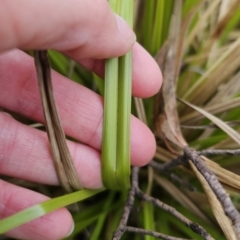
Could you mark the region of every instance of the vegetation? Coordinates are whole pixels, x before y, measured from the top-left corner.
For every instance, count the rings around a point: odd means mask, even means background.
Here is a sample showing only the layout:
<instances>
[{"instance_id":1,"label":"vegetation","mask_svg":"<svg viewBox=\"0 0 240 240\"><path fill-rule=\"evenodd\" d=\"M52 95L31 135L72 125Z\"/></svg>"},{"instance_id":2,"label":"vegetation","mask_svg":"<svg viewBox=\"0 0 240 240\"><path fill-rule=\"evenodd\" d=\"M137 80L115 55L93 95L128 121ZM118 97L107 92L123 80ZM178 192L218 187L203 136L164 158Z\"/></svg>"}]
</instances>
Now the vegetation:
<instances>
[{"instance_id":1,"label":"vegetation","mask_svg":"<svg viewBox=\"0 0 240 240\"><path fill-rule=\"evenodd\" d=\"M238 239L234 228L209 183L195 166L193 162L186 160L173 168L167 168L166 164L180 156L186 144L197 151L208 149L239 149L240 139L240 27L240 0L227 1L223 0L147 0L134 0L134 6L135 13L134 26L138 40L157 61L163 72L164 82L161 92L151 99L140 99L134 98L132 102L132 112L148 125L155 134L157 141L157 150L154 160L147 166L141 169L139 173L139 188L145 193L172 207L188 219L200 225L215 239ZM113 233L118 227L128 194L128 190L120 191L102 189L98 191L83 190L65 195L36 206L10 218L0 221L0 234L10 229L63 206L78 202L79 211L75 211L70 206L75 222L75 230L68 240L79 239L112 239ZM145 197L135 189L136 197L127 225L185 239L204 239L194 231L164 208L160 208L150 202L142 201ZM232 156L228 156L229 152L223 151L200 157L202 162L214 173L229 195L236 208L239 209L240 175L239 151L232 151ZM54 51L49 52L52 67L60 73L69 77L73 80L90 88L102 95L104 94L104 82L99 77L77 65L66 57ZM120 239L151 240L155 237L136 233L128 229ZM47 186L31 185L37 191L42 191ZM53 196L60 188L52 188ZM136 178L138 169L133 169Z\"/></svg>"}]
</instances>

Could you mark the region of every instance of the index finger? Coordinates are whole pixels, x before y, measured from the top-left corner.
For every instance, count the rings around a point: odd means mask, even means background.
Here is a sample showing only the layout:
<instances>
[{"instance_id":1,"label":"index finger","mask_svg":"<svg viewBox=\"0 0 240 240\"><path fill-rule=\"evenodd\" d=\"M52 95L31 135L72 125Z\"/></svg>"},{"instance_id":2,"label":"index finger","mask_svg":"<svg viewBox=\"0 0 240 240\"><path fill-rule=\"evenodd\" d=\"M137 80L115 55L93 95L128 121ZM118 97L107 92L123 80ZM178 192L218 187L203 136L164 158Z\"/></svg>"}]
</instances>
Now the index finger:
<instances>
[{"instance_id":1,"label":"index finger","mask_svg":"<svg viewBox=\"0 0 240 240\"><path fill-rule=\"evenodd\" d=\"M18 3L6 0L2 0L0 11L0 22L4 22L0 29L0 34L1 38L0 45L0 52L14 48L29 49L55 49L61 51L87 68L94 71L101 76L103 76L104 68L104 61L95 59L103 59L123 55L133 47L133 94L138 97L148 97L158 92L161 84L161 74L157 65L151 56L138 44L134 44L135 40L135 35L125 22L119 17L114 14L109 7L106 0L94 0L90 1L82 0L73 0L70 2L63 0L37 0L33 1L23 0L19 0Z\"/></svg>"},{"instance_id":2,"label":"index finger","mask_svg":"<svg viewBox=\"0 0 240 240\"><path fill-rule=\"evenodd\" d=\"M108 58L125 54L132 46L136 39L134 32L130 28L124 20L112 12L106 0L94 0L90 1L82 0L72 0L71 2L63 0L37 0L33 1L23 0L19 0L16 5L15 1L2 0L0 11L0 22L5 23L1 25L0 32L1 39L0 46L0 52L14 48L29 49L54 49L60 51L72 51L83 58Z\"/></svg>"}]
</instances>

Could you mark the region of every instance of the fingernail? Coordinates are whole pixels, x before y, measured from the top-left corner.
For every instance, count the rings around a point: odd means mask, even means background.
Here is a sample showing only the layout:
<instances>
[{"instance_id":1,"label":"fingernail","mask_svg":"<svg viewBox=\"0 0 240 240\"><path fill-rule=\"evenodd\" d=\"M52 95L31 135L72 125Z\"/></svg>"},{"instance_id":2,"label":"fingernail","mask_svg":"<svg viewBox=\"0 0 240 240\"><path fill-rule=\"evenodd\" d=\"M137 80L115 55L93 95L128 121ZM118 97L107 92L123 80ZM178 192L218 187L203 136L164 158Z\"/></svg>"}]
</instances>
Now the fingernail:
<instances>
[{"instance_id":1,"label":"fingernail","mask_svg":"<svg viewBox=\"0 0 240 240\"><path fill-rule=\"evenodd\" d=\"M66 237L68 237L73 233L75 226L74 221L72 225L72 226L69 232Z\"/></svg>"},{"instance_id":2,"label":"fingernail","mask_svg":"<svg viewBox=\"0 0 240 240\"><path fill-rule=\"evenodd\" d=\"M133 44L136 40L136 36L132 29L130 27L125 20L118 15L115 14L116 19L118 27L118 29L121 34L126 41L131 43Z\"/></svg>"}]
</instances>

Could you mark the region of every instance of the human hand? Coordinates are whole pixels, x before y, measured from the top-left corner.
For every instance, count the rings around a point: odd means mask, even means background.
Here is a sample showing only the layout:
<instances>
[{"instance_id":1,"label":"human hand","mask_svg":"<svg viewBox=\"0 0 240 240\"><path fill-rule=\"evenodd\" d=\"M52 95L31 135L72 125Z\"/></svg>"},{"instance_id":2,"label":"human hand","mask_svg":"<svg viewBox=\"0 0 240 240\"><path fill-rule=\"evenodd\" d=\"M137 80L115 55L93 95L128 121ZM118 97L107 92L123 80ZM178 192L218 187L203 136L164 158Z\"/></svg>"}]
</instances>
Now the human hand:
<instances>
[{"instance_id":1,"label":"human hand","mask_svg":"<svg viewBox=\"0 0 240 240\"><path fill-rule=\"evenodd\" d=\"M93 1L79 0L66 1L62 0L37 0L33 1L19 0L17 4L13 1L1 0L0 19L1 24L0 33L1 38L0 47L0 107L7 110L18 113L39 122L44 121L33 59L22 51L17 49L55 49L67 55L85 67L102 76L104 71L104 58L108 58L123 55L133 46L133 80L132 91L134 96L141 97L150 97L159 90L161 83L161 74L157 65L151 57L139 44L135 43L135 35L122 20L111 12L106 0L97 0ZM62 124L66 134L78 140L83 144L68 141L68 145L74 161L80 180L86 188L99 188L103 185L101 181L100 158L102 127L103 102L100 96L88 89L69 80L65 77L53 71L52 73L54 93ZM0 174L19 178L44 184L57 185L58 181L49 149L49 144L45 133L22 124L18 122L6 113L0 113ZM60 239L67 235L73 225L72 217L66 209L61 209L10 231L7 235L15 238L41 240L54 239ZM48 199L46 196L24 188L0 180L0 219L6 217L26 208ZM150 130L140 121L132 115L131 120L131 163L135 166L141 166L148 163L153 157L156 146L154 137Z\"/></svg>"}]
</instances>

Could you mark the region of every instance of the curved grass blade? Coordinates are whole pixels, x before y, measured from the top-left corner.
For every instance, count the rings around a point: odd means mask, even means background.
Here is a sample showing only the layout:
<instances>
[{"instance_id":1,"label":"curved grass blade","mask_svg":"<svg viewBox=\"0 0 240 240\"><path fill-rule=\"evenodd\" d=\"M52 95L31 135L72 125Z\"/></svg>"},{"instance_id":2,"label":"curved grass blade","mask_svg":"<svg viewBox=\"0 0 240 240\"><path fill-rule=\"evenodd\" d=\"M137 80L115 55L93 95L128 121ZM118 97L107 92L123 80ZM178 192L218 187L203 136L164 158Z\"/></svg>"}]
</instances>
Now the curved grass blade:
<instances>
[{"instance_id":1,"label":"curved grass blade","mask_svg":"<svg viewBox=\"0 0 240 240\"><path fill-rule=\"evenodd\" d=\"M234 141L240 145L240 134L232 128L229 126L224 122L218 118L214 116L206 111L194 105L182 100L178 100L181 102L197 111L202 114L207 118L210 120L221 129L226 133L227 133L229 137L231 137Z\"/></svg>"},{"instance_id":2,"label":"curved grass blade","mask_svg":"<svg viewBox=\"0 0 240 240\"><path fill-rule=\"evenodd\" d=\"M99 189L95 190L82 190L49 200L31 207L21 211L0 221L0 234L2 234L10 230L28 222L33 220L58 209L77 202L88 198L103 191L105 189Z\"/></svg>"},{"instance_id":3,"label":"curved grass blade","mask_svg":"<svg viewBox=\"0 0 240 240\"><path fill-rule=\"evenodd\" d=\"M213 191L206 180L201 174L191 161L188 162L196 175L198 179L201 183L205 193L211 206L211 208L216 219L221 227L222 230L227 238L228 239L237 240L237 237L234 231L233 225L232 224L230 220L226 215L223 209L221 204L217 198Z\"/></svg>"}]
</instances>

